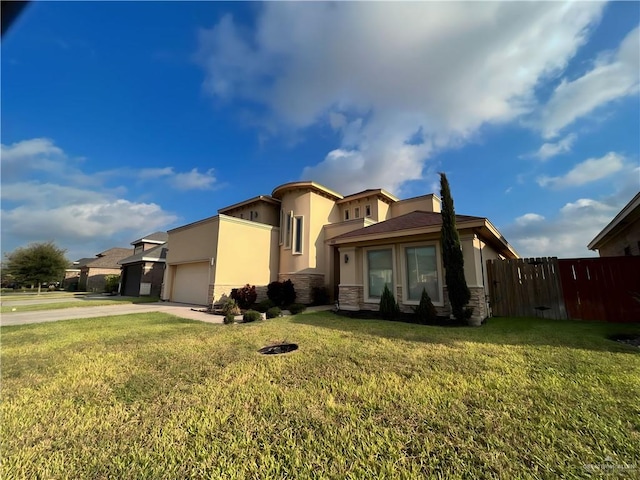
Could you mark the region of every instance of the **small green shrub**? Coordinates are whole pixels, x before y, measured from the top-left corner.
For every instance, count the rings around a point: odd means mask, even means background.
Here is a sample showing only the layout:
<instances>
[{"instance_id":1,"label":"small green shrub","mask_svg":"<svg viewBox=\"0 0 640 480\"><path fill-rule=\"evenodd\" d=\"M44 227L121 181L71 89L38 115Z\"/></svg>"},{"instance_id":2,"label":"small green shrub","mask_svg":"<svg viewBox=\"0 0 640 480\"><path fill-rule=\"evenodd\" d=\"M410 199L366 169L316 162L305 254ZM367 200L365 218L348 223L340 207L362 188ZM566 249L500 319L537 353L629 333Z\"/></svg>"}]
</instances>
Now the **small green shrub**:
<instances>
[{"instance_id":1,"label":"small green shrub","mask_svg":"<svg viewBox=\"0 0 640 480\"><path fill-rule=\"evenodd\" d=\"M224 315L238 315L242 312L241 311L235 300L230 298L225 301L222 307L222 311Z\"/></svg>"},{"instance_id":2,"label":"small green shrub","mask_svg":"<svg viewBox=\"0 0 640 480\"><path fill-rule=\"evenodd\" d=\"M107 275L104 277L105 281L105 287L104 289L105 293L114 293L118 291L120 280L120 276L118 275Z\"/></svg>"},{"instance_id":3,"label":"small green shrub","mask_svg":"<svg viewBox=\"0 0 640 480\"><path fill-rule=\"evenodd\" d=\"M266 318L268 319L280 317L282 314L281 310L279 307L275 306L270 308L266 311Z\"/></svg>"},{"instance_id":4,"label":"small green shrub","mask_svg":"<svg viewBox=\"0 0 640 480\"><path fill-rule=\"evenodd\" d=\"M269 284L267 288L267 295L269 299L273 301L276 306L283 307L290 305L295 301L296 295L294 285L289 279L284 282L274 281Z\"/></svg>"},{"instance_id":5,"label":"small green shrub","mask_svg":"<svg viewBox=\"0 0 640 480\"><path fill-rule=\"evenodd\" d=\"M413 309L416 317L416 323L421 324L432 324L436 322L437 318L437 312L433 304L431 299L425 289L423 287L421 298L418 307Z\"/></svg>"},{"instance_id":6,"label":"small green shrub","mask_svg":"<svg viewBox=\"0 0 640 480\"><path fill-rule=\"evenodd\" d=\"M271 308L275 306L275 304L272 300L268 299L266 299L254 305L254 309L262 313L266 312Z\"/></svg>"},{"instance_id":7,"label":"small green shrub","mask_svg":"<svg viewBox=\"0 0 640 480\"><path fill-rule=\"evenodd\" d=\"M235 288L231 290L230 297L235 300L240 308L245 309L249 308L256 301L257 297L255 286L251 286L247 283L244 287L240 288Z\"/></svg>"},{"instance_id":8,"label":"small green shrub","mask_svg":"<svg viewBox=\"0 0 640 480\"><path fill-rule=\"evenodd\" d=\"M235 315L231 313L229 313L225 315L224 320L224 324L233 324L235 320Z\"/></svg>"},{"instance_id":9,"label":"small green shrub","mask_svg":"<svg viewBox=\"0 0 640 480\"><path fill-rule=\"evenodd\" d=\"M291 313L291 314L295 315L302 312L307 309L306 305L298 303L294 303L290 305L288 309Z\"/></svg>"},{"instance_id":10,"label":"small green shrub","mask_svg":"<svg viewBox=\"0 0 640 480\"><path fill-rule=\"evenodd\" d=\"M253 310L248 310L244 313L243 318L243 322L246 323L257 321L257 320L261 320L262 316L260 312Z\"/></svg>"},{"instance_id":11,"label":"small green shrub","mask_svg":"<svg viewBox=\"0 0 640 480\"><path fill-rule=\"evenodd\" d=\"M313 287L311 293L312 301L312 305L326 305L330 303L330 297L328 288L324 286L318 287Z\"/></svg>"},{"instance_id":12,"label":"small green shrub","mask_svg":"<svg viewBox=\"0 0 640 480\"><path fill-rule=\"evenodd\" d=\"M395 319L399 311L399 307L395 300L394 296L389 289L385 283L385 286L381 297L379 309L381 315L383 319L391 320Z\"/></svg>"}]
</instances>

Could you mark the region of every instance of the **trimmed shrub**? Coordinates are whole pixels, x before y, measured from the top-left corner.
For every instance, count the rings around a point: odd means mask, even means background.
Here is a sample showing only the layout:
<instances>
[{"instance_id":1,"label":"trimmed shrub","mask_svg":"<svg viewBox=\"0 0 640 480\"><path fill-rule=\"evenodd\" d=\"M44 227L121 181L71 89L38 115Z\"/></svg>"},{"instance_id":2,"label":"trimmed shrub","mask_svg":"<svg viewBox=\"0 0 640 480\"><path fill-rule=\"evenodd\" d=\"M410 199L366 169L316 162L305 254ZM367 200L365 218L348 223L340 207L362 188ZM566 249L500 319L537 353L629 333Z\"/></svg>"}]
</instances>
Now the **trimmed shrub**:
<instances>
[{"instance_id":1,"label":"trimmed shrub","mask_svg":"<svg viewBox=\"0 0 640 480\"><path fill-rule=\"evenodd\" d=\"M324 286L318 287L313 287L311 293L312 301L312 305L326 305L330 303L330 297L328 288Z\"/></svg>"},{"instance_id":2,"label":"trimmed shrub","mask_svg":"<svg viewBox=\"0 0 640 480\"><path fill-rule=\"evenodd\" d=\"M431 299L425 289L423 287L421 298L418 307L413 309L416 317L416 323L423 324L432 324L436 323L437 317L437 312L433 304Z\"/></svg>"},{"instance_id":3,"label":"trimmed shrub","mask_svg":"<svg viewBox=\"0 0 640 480\"><path fill-rule=\"evenodd\" d=\"M254 310L248 310L244 313L243 318L243 322L246 323L253 322L259 320L261 320L262 316L261 313Z\"/></svg>"},{"instance_id":4,"label":"trimmed shrub","mask_svg":"<svg viewBox=\"0 0 640 480\"><path fill-rule=\"evenodd\" d=\"M241 311L236 302L236 300L230 298L225 301L222 307L222 311L224 315L238 315L242 312Z\"/></svg>"},{"instance_id":5,"label":"trimmed shrub","mask_svg":"<svg viewBox=\"0 0 640 480\"><path fill-rule=\"evenodd\" d=\"M118 275L107 275L104 277L105 281L105 290L104 288L105 293L114 293L118 291L118 289L120 281L120 276Z\"/></svg>"},{"instance_id":6,"label":"trimmed shrub","mask_svg":"<svg viewBox=\"0 0 640 480\"><path fill-rule=\"evenodd\" d=\"M288 309L291 313L291 314L295 315L302 312L306 310L306 306L303 304L298 303L294 303L290 305Z\"/></svg>"},{"instance_id":7,"label":"trimmed shrub","mask_svg":"<svg viewBox=\"0 0 640 480\"><path fill-rule=\"evenodd\" d=\"M383 292L381 296L379 311L383 319L391 320L395 319L399 311L399 307L395 300L394 296L389 289L385 283L385 286Z\"/></svg>"},{"instance_id":8,"label":"trimmed shrub","mask_svg":"<svg viewBox=\"0 0 640 480\"><path fill-rule=\"evenodd\" d=\"M282 314L281 310L279 307L275 306L270 308L266 311L266 318L268 319L280 317Z\"/></svg>"},{"instance_id":9,"label":"trimmed shrub","mask_svg":"<svg viewBox=\"0 0 640 480\"><path fill-rule=\"evenodd\" d=\"M223 321L224 321L224 324L233 324L235 320L235 315L231 313L227 314L226 314Z\"/></svg>"},{"instance_id":10,"label":"trimmed shrub","mask_svg":"<svg viewBox=\"0 0 640 480\"><path fill-rule=\"evenodd\" d=\"M272 300L268 299L266 299L254 305L254 309L262 313L266 312L271 308L275 306L275 304Z\"/></svg>"},{"instance_id":11,"label":"trimmed shrub","mask_svg":"<svg viewBox=\"0 0 640 480\"><path fill-rule=\"evenodd\" d=\"M235 300L240 308L245 309L249 308L256 301L257 297L255 286L251 286L247 283L244 287L231 289L230 297Z\"/></svg>"},{"instance_id":12,"label":"trimmed shrub","mask_svg":"<svg viewBox=\"0 0 640 480\"><path fill-rule=\"evenodd\" d=\"M267 288L267 295L269 299L273 301L276 306L285 307L291 304L295 301L296 295L294 285L289 279L284 282L274 281L269 284Z\"/></svg>"}]
</instances>

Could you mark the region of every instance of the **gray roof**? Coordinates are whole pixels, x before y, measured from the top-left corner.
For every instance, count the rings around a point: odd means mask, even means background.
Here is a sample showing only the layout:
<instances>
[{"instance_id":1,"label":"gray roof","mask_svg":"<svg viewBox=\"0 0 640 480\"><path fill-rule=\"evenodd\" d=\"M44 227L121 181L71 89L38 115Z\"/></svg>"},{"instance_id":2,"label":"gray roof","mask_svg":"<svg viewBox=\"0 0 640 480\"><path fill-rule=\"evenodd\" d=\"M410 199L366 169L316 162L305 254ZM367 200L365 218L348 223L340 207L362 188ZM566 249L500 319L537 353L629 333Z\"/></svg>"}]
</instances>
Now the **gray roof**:
<instances>
[{"instance_id":1,"label":"gray roof","mask_svg":"<svg viewBox=\"0 0 640 480\"><path fill-rule=\"evenodd\" d=\"M148 250L140 252L134 255L124 258L117 262L121 265L125 265L144 261L157 262L165 262L167 251L167 246L159 245Z\"/></svg>"},{"instance_id":2,"label":"gray roof","mask_svg":"<svg viewBox=\"0 0 640 480\"><path fill-rule=\"evenodd\" d=\"M154 243L165 243L168 239L168 233L166 232L158 231L131 242L131 245L135 245L139 243L145 243L143 242Z\"/></svg>"}]
</instances>

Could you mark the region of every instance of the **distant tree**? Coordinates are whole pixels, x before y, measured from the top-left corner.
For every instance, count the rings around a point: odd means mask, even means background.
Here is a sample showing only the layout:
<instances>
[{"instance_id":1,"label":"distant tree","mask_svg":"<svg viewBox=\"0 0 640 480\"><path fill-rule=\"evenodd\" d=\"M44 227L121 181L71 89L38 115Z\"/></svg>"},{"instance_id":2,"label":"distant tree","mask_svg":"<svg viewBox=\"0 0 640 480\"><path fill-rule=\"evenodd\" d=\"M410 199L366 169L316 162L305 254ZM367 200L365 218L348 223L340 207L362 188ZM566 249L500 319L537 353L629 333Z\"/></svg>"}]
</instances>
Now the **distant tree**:
<instances>
[{"instance_id":1,"label":"distant tree","mask_svg":"<svg viewBox=\"0 0 640 480\"><path fill-rule=\"evenodd\" d=\"M453 316L460 321L467 321L470 316L470 311L466 307L471 297L464 273L464 260L456 225L454 204L447 177L444 173L440 173L441 182L442 220L441 238L445 271L445 279L448 291L448 296L451 304Z\"/></svg>"},{"instance_id":2,"label":"distant tree","mask_svg":"<svg viewBox=\"0 0 640 480\"><path fill-rule=\"evenodd\" d=\"M58 281L63 277L65 269L68 267L69 263L65 257L66 250L58 248L53 242L46 242L30 244L26 247L21 247L6 255L6 265L7 273L11 274L19 282L27 282L38 285L38 294L40 294L42 283Z\"/></svg>"}]
</instances>

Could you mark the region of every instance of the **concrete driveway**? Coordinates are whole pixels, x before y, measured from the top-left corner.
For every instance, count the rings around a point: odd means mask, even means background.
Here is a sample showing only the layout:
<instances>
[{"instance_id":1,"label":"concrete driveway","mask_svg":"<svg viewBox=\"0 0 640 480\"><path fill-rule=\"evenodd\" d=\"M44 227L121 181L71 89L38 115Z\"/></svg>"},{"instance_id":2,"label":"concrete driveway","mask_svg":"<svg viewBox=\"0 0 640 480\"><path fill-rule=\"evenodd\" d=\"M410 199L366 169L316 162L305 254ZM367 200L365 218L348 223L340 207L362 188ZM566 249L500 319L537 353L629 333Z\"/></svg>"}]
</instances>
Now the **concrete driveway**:
<instances>
[{"instance_id":1,"label":"concrete driveway","mask_svg":"<svg viewBox=\"0 0 640 480\"><path fill-rule=\"evenodd\" d=\"M136 313L159 312L171 314L179 317L211 323L223 323L223 317L193 310L199 310L205 308L198 305L192 305L168 302L159 302L157 303L113 305L103 306L78 307L55 310L47 310L27 312L3 313L0 318L0 326L18 325L84 318L91 318Z\"/></svg>"}]
</instances>

